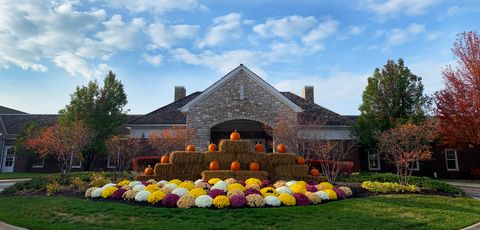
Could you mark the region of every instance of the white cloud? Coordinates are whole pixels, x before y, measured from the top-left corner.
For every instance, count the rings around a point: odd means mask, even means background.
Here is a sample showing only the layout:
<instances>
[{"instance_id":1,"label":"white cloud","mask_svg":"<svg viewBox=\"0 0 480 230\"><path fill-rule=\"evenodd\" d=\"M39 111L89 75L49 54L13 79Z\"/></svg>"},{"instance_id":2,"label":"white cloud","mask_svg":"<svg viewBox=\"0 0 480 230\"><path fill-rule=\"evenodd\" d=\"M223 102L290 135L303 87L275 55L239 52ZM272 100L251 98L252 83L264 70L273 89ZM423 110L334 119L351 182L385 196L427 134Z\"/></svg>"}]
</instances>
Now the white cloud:
<instances>
[{"instance_id":1,"label":"white cloud","mask_svg":"<svg viewBox=\"0 0 480 230\"><path fill-rule=\"evenodd\" d=\"M122 7L128 9L129 11L136 12L154 11L158 13L163 13L168 11L179 10L192 10L198 8L201 10L209 9L204 6L199 4L197 0L109 0L108 2L111 6L118 7Z\"/></svg>"},{"instance_id":2,"label":"white cloud","mask_svg":"<svg viewBox=\"0 0 480 230\"><path fill-rule=\"evenodd\" d=\"M116 14L111 17L111 19L103 23L105 30L101 31L96 34L96 37L99 38L102 43L111 47L124 50L132 48L137 40L137 35L144 26L146 24L142 18L133 18L129 24L124 23L121 15Z\"/></svg>"},{"instance_id":3,"label":"white cloud","mask_svg":"<svg viewBox=\"0 0 480 230\"><path fill-rule=\"evenodd\" d=\"M107 71L109 67L105 64L101 64L96 67L88 64L85 60L81 58L74 54L67 52L61 52L53 57L53 60L58 66L64 68L71 76L79 75L89 79L93 77L99 77Z\"/></svg>"},{"instance_id":4,"label":"white cloud","mask_svg":"<svg viewBox=\"0 0 480 230\"><path fill-rule=\"evenodd\" d=\"M159 22L158 23L150 24L148 28L148 34L151 40L152 44L151 46L155 48L169 48L173 45L178 44L182 39L186 39L193 38L197 33L201 26L195 25L179 25L167 26Z\"/></svg>"},{"instance_id":5,"label":"white cloud","mask_svg":"<svg viewBox=\"0 0 480 230\"><path fill-rule=\"evenodd\" d=\"M320 22L317 26L302 37L302 42L303 40L304 44L310 47L314 50L320 50L324 49L324 46L320 41L336 32L338 28L339 22L333 19L329 18L325 18L324 20Z\"/></svg>"},{"instance_id":6,"label":"white cloud","mask_svg":"<svg viewBox=\"0 0 480 230\"><path fill-rule=\"evenodd\" d=\"M264 37L271 36L276 36L284 38L290 38L302 35L306 31L312 28L317 24L317 20L313 16L305 17L294 15L275 20L273 19L269 19L264 23L253 26L253 31Z\"/></svg>"},{"instance_id":7,"label":"white cloud","mask_svg":"<svg viewBox=\"0 0 480 230\"><path fill-rule=\"evenodd\" d=\"M448 61L443 61L429 60L428 59L417 61L412 63L409 67L413 74L422 77L422 81L425 89L425 93L430 95L444 87L444 83L443 79L442 70L448 65L454 65L456 61L452 60Z\"/></svg>"},{"instance_id":8,"label":"white cloud","mask_svg":"<svg viewBox=\"0 0 480 230\"><path fill-rule=\"evenodd\" d=\"M381 17L393 17L400 14L403 14L411 16L414 15L420 15L426 13L427 9L440 2L440 0L389 0L379 3L373 0L366 0L361 3L362 7L368 9L376 14Z\"/></svg>"},{"instance_id":9,"label":"white cloud","mask_svg":"<svg viewBox=\"0 0 480 230\"><path fill-rule=\"evenodd\" d=\"M314 76L290 76L288 80L284 80L280 81L273 86L280 91L289 91L301 96L301 91L305 85L314 85L315 101L318 104L327 108L334 108L334 112L348 115L355 114L359 114L358 107L361 103L362 93L366 86L369 74L361 74L336 70L332 70L326 77Z\"/></svg>"},{"instance_id":10,"label":"white cloud","mask_svg":"<svg viewBox=\"0 0 480 230\"><path fill-rule=\"evenodd\" d=\"M155 66L157 66L161 65L163 60L163 56L161 55L152 55L144 54L142 55L145 61Z\"/></svg>"},{"instance_id":11,"label":"white cloud","mask_svg":"<svg viewBox=\"0 0 480 230\"><path fill-rule=\"evenodd\" d=\"M214 18L213 25L209 30L205 38L198 43L199 48L208 47L212 47L217 46L229 41L237 39L241 36L243 32L241 27L242 23L242 16L238 13L232 13Z\"/></svg>"},{"instance_id":12,"label":"white cloud","mask_svg":"<svg viewBox=\"0 0 480 230\"><path fill-rule=\"evenodd\" d=\"M390 45L395 46L400 45L413 40L417 35L423 33L425 30L425 26L422 24L413 23L408 26L409 27L403 28L398 28L392 29L388 35L387 36L387 40Z\"/></svg>"}]
</instances>

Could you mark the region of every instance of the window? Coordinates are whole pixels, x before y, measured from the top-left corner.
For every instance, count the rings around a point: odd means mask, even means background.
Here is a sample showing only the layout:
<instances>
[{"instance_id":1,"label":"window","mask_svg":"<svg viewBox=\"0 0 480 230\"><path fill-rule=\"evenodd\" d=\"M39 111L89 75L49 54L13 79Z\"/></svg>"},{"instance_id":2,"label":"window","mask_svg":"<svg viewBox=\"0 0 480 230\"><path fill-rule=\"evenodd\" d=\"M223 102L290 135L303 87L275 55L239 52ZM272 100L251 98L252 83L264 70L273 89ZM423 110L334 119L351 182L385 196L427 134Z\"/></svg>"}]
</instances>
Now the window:
<instances>
[{"instance_id":1,"label":"window","mask_svg":"<svg viewBox=\"0 0 480 230\"><path fill-rule=\"evenodd\" d=\"M416 161L412 162L412 170L415 171L419 171L420 169L420 163L418 158Z\"/></svg>"},{"instance_id":2,"label":"window","mask_svg":"<svg viewBox=\"0 0 480 230\"><path fill-rule=\"evenodd\" d=\"M5 157L5 162L4 166L7 167L13 167L13 165L15 158L15 147L11 146L13 147L8 147L7 152L6 159Z\"/></svg>"},{"instance_id":3,"label":"window","mask_svg":"<svg viewBox=\"0 0 480 230\"><path fill-rule=\"evenodd\" d=\"M112 169L116 168L116 166L114 160L110 158L112 157L108 156L107 161L107 168Z\"/></svg>"},{"instance_id":4,"label":"window","mask_svg":"<svg viewBox=\"0 0 480 230\"><path fill-rule=\"evenodd\" d=\"M75 159L74 159L72 164L72 168L77 169L81 168L82 161L80 157L75 157Z\"/></svg>"},{"instance_id":5,"label":"window","mask_svg":"<svg viewBox=\"0 0 480 230\"><path fill-rule=\"evenodd\" d=\"M44 166L44 164L45 158L37 157L36 156L33 160L32 168L43 168Z\"/></svg>"},{"instance_id":6,"label":"window","mask_svg":"<svg viewBox=\"0 0 480 230\"><path fill-rule=\"evenodd\" d=\"M446 149L445 152L446 161L447 171L457 171L459 170L458 163L457 153L455 149Z\"/></svg>"},{"instance_id":7,"label":"window","mask_svg":"<svg viewBox=\"0 0 480 230\"><path fill-rule=\"evenodd\" d=\"M369 151L368 154L368 164L369 170L380 170L380 160L379 153L375 151Z\"/></svg>"}]
</instances>

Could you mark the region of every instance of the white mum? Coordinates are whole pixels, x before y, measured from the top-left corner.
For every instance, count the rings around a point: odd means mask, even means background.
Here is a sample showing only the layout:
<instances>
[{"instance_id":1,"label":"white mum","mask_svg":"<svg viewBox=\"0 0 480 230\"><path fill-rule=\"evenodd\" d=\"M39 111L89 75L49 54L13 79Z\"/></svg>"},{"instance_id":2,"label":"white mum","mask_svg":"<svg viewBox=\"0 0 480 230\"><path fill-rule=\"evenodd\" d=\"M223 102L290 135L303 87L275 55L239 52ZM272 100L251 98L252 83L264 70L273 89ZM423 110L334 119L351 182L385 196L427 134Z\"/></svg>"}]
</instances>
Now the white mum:
<instances>
[{"instance_id":1,"label":"white mum","mask_svg":"<svg viewBox=\"0 0 480 230\"><path fill-rule=\"evenodd\" d=\"M116 186L116 184L114 183L107 183L109 184L105 184L103 187L103 188L112 187Z\"/></svg>"},{"instance_id":2,"label":"white mum","mask_svg":"<svg viewBox=\"0 0 480 230\"><path fill-rule=\"evenodd\" d=\"M195 206L203 208L208 207L210 207L212 204L213 198L207 195L201 195L195 199Z\"/></svg>"},{"instance_id":3,"label":"white mum","mask_svg":"<svg viewBox=\"0 0 480 230\"><path fill-rule=\"evenodd\" d=\"M129 186L133 188L134 186L142 184L140 181L131 181L129 184Z\"/></svg>"},{"instance_id":4,"label":"white mum","mask_svg":"<svg viewBox=\"0 0 480 230\"><path fill-rule=\"evenodd\" d=\"M135 201L140 202L144 202L148 200L148 197L151 193L147 191L143 190L145 191L142 191L138 192L135 196Z\"/></svg>"},{"instance_id":5,"label":"white mum","mask_svg":"<svg viewBox=\"0 0 480 230\"><path fill-rule=\"evenodd\" d=\"M321 200L329 200L329 197L327 193L323 191L318 191L313 194L315 194L319 197L320 197Z\"/></svg>"},{"instance_id":6,"label":"white mum","mask_svg":"<svg viewBox=\"0 0 480 230\"><path fill-rule=\"evenodd\" d=\"M213 186L211 187L212 191L214 189L219 189L225 191L226 191L228 184L228 183L224 181L220 181L218 182Z\"/></svg>"},{"instance_id":7,"label":"white mum","mask_svg":"<svg viewBox=\"0 0 480 230\"><path fill-rule=\"evenodd\" d=\"M93 191L91 195L92 198L96 198L101 197L102 191L103 193L104 188L102 187L103 188L98 188Z\"/></svg>"},{"instance_id":8,"label":"white mum","mask_svg":"<svg viewBox=\"0 0 480 230\"><path fill-rule=\"evenodd\" d=\"M281 204L281 202L278 197L274 196L268 196L264 198L266 204L270 206L280 206Z\"/></svg>"},{"instance_id":9,"label":"white mum","mask_svg":"<svg viewBox=\"0 0 480 230\"><path fill-rule=\"evenodd\" d=\"M164 187L161 188L168 188L172 190L176 189L178 186L177 184L172 183L168 183L162 186Z\"/></svg>"},{"instance_id":10,"label":"white mum","mask_svg":"<svg viewBox=\"0 0 480 230\"><path fill-rule=\"evenodd\" d=\"M162 181L157 182L157 185L161 187L168 183L168 181L164 180L160 180Z\"/></svg>"},{"instance_id":11,"label":"white mum","mask_svg":"<svg viewBox=\"0 0 480 230\"><path fill-rule=\"evenodd\" d=\"M135 185L133 188L133 190L137 191L141 191L145 190L146 186L142 184L137 184L139 185Z\"/></svg>"},{"instance_id":12,"label":"white mum","mask_svg":"<svg viewBox=\"0 0 480 230\"><path fill-rule=\"evenodd\" d=\"M180 197L181 197L189 193L189 191L185 188L175 188L172 192L172 194L175 194L179 196Z\"/></svg>"},{"instance_id":13,"label":"white mum","mask_svg":"<svg viewBox=\"0 0 480 230\"><path fill-rule=\"evenodd\" d=\"M290 187L296 183L298 182L294 180L292 180L285 183L285 185L289 187Z\"/></svg>"},{"instance_id":14,"label":"white mum","mask_svg":"<svg viewBox=\"0 0 480 230\"><path fill-rule=\"evenodd\" d=\"M289 194L291 195L292 193L291 189L289 187L285 186L282 186L276 189L277 193L282 194L284 193Z\"/></svg>"},{"instance_id":15,"label":"white mum","mask_svg":"<svg viewBox=\"0 0 480 230\"><path fill-rule=\"evenodd\" d=\"M198 186L199 183L204 182L206 182L202 179L197 179L194 183L194 185Z\"/></svg>"}]
</instances>

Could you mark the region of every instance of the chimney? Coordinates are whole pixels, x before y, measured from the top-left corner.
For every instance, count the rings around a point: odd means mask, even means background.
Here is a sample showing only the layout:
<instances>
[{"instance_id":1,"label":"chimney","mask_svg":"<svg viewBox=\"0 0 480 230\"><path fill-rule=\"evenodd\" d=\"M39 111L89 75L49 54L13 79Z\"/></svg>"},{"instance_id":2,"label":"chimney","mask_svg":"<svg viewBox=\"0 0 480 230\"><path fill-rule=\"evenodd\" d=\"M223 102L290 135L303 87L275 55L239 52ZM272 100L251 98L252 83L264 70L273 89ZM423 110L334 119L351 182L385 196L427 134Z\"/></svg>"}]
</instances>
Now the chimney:
<instances>
[{"instance_id":1,"label":"chimney","mask_svg":"<svg viewBox=\"0 0 480 230\"><path fill-rule=\"evenodd\" d=\"M305 86L303 90L302 91L302 95L305 100L309 102L314 103L314 87L312 86Z\"/></svg>"},{"instance_id":2,"label":"chimney","mask_svg":"<svg viewBox=\"0 0 480 230\"><path fill-rule=\"evenodd\" d=\"M186 95L186 90L184 86L175 86L174 99L174 101L177 101L184 98Z\"/></svg>"}]
</instances>

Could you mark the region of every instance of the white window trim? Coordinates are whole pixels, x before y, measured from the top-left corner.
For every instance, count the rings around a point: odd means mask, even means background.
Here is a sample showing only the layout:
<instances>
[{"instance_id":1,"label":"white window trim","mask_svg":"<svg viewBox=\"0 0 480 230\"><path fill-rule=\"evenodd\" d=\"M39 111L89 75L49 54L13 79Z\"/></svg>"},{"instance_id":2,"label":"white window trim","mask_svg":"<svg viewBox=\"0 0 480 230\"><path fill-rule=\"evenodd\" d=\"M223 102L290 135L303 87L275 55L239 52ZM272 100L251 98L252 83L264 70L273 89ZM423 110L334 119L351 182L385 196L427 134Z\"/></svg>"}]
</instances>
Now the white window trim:
<instances>
[{"instance_id":1,"label":"white window trim","mask_svg":"<svg viewBox=\"0 0 480 230\"><path fill-rule=\"evenodd\" d=\"M78 165L73 165L73 161L72 164L72 168L75 169L80 169L82 165L82 161L80 158L79 163Z\"/></svg>"},{"instance_id":2,"label":"white window trim","mask_svg":"<svg viewBox=\"0 0 480 230\"><path fill-rule=\"evenodd\" d=\"M110 155L108 155L107 160L107 168L110 169L115 169L116 167L116 165L113 165L111 164L112 162Z\"/></svg>"},{"instance_id":3,"label":"white window trim","mask_svg":"<svg viewBox=\"0 0 480 230\"><path fill-rule=\"evenodd\" d=\"M34 164L33 163L32 168L44 168L45 158L42 157L41 160L41 164L36 165Z\"/></svg>"},{"instance_id":4,"label":"white window trim","mask_svg":"<svg viewBox=\"0 0 480 230\"><path fill-rule=\"evenodd\" d=\"M417 162L416 163L416 166L418 167L412 167L412 170L415 171L420 171L420 160L419 159L415 159L417 160L411 163Z\"/></svg>"},{"instance_id":5,"label":"white window trim","mask_svg":"<svg viewBox=\"0 0 480 230\"><path fill-rule=\"evenodd\" d=\"M457 152L456 149L445 149L445 153L446 167L447 171L459 171L458 158ZM453 151L453 152L455 156L455 164L456 168L454 169L452 169L448 168L448 161L450 160L454 160L452 159L448 159L448 157L447 152L449 151Z\"/></svg>"},{"instance_id":6,"label":"white window trim","mask_svg":"<svg viewBox=\"0 0 480 230\"><path fill-rule=\"evenodd\" d=\"M373 155L369 150L367 153L368 165L368 169L372 171L376 171L381 170L380 160L380 156L378 152L375 152L377 157L377 167L372 167L370 161L371 163L370 156Z\"/></svg>"}]
</instances>

